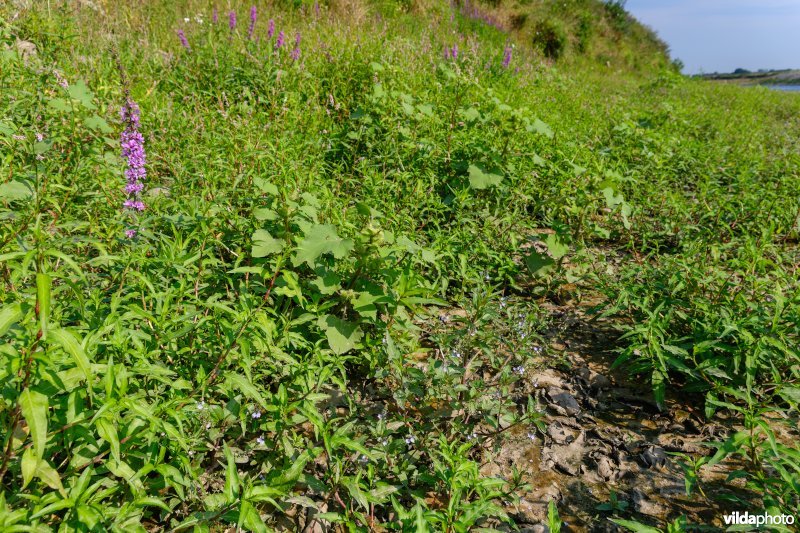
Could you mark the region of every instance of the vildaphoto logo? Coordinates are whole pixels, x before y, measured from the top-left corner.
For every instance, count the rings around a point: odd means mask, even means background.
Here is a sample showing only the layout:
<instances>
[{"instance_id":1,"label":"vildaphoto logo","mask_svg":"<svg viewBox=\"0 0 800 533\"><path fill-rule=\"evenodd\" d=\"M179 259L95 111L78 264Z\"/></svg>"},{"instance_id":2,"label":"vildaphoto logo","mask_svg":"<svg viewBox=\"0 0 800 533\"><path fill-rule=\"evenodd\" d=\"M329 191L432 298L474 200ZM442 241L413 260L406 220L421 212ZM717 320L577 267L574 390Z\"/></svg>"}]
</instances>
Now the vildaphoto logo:
<instances>
[{"instance_id":1,"label":"vildaphoto logo","mask_svg":"<svg viewBox=\"0 0 800 533\"><path fill-rule=\"evenodd\" d=\"M795 517L792 515L770 515L765 512L761 514L751 514L748 512L739 512L738 511L723 516L725 525L753 525L757 526L770 525L791 525L795 524Z\"/></svg>"}]
</instances>

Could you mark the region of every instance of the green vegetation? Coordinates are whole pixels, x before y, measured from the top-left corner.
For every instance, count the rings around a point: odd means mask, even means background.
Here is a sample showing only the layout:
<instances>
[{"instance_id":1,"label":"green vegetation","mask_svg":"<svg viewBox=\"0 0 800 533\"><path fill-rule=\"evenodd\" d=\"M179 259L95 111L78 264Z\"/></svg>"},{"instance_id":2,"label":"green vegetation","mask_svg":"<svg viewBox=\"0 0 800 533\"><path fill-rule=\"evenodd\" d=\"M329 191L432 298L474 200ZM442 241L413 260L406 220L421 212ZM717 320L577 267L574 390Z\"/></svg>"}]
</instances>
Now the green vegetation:
<instances>
[{"instance_id":1,"label":"green vegetation","mask_svg":"<svg viewBox=\"0 0 800 533\"><path fill-rule=\"evenodd\" d=\"M800 97L689 80L674 73L662 45L613 3L571 0L557 17L544 14L556 4L537 3L512 36L502 30L507 14L524 6L479 5L496 26L446 3L358 3L259 5L252 38L248 38L249 4L236 4L237 27L230 31L227 3L212 22L213 3L152 0L144 3L60 2L0 6L0 429L0 531L193 529L204 531L231 526L254 531L285 527L286 516L301 513L351 531L465 531L514 522L509 511L526 476L502 479L483 476L480 465L499 448L510 428L544 431L539 405L519 387L527 367L555 364L543 340L551 303L576 309L588 301L621 331L618 363L651 384L658 405L691 392L710 417L736 418L742 429L714 444L716 450L686 466L686 489L705 497L697 472L737 457L731 481L760 492L767 510L797 514L800 495L800 450L791 433L800 399ZM139 105L147 162L142 211L123 209L126 160L120 155L121 109L128 97ZM556 55L536 47L529 32L538 18L564 30L564 45ZM671 515L666 531L680 531L685 521ZM554 503L549 518L554 532L561 523ZM514 43L509 66L502 65L509 41ZM574 4L584 15L568 18Z\"/></svg>"}]
</instances>

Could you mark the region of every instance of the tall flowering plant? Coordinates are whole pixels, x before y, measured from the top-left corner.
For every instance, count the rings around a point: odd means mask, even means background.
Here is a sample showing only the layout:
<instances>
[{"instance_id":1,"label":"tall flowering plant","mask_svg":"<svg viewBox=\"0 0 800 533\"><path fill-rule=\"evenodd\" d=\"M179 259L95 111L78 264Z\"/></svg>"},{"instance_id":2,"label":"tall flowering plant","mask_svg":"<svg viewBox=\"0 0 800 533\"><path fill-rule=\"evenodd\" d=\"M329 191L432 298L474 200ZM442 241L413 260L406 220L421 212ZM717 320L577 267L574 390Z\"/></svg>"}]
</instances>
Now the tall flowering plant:
<instances>
[{"instance_id":1,"label":"tall flowering plant","mask_svg":"<svg viewBox=\"0 0 800 533\"><path fill-rule=\"evenodd\" d=\"M121 152L126 164L126 168L124 172L126 183L124 189L126 196L123 206L126 211L139 212L144 211L145 205L141 199L141 194L144 187L146 157L144 146L144 140L139 130L140 126L140 111L138 106L132 98L128 97L120 112L124 128L120 138ZM125 234L130 238L136 235L136 229L128 229Z\"/></svg>"}]
</instances>

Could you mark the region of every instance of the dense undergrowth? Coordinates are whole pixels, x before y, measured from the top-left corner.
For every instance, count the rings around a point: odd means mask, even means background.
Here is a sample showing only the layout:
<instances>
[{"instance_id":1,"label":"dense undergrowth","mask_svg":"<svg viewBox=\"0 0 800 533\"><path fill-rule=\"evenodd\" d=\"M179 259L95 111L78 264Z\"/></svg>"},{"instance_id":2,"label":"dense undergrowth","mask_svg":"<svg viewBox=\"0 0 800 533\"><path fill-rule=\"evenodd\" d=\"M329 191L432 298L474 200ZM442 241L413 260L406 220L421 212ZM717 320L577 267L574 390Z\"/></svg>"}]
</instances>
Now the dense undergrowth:
<instances>
[{"instance_id":1,"label":"dense undergrowth","mask_svg":"<svg viewBox=\"0 0 800 533\"><path fill-rule=\"evenodd\" d=\"M776 427L797 425L800 231L800 98L790 95L689 81L669 70L667 61L612 75L602 60L551 64L535 42L510 41L505 27L458 5L351 4L258 6L252 31L249 5L234 5L235 28L227 4L152 2L138 6L54 2L30 8L0 7L0 326L2 357L0 528L4 530L190 528L235 524L248 531L279 527L282 515L306 509L349 530L463 531L502 523L525 476L505 480L482 477L478 468L512 426L541 429L539 407L515 388L530 366L548 364L548 350L540 336L548 320L542 301L576 306L583 295L604 296L597 311L614 320L624 337L619 362L651 382L657 402L687 391L703 394L707 416L738 416L743 429L687 468L687 491L696 490L697 471L738 453L749 467L739 473L772 511L797 512L800 489L800 450L776 435ZM139 105L146 158L142 211L125 208L120 108L128 98ZM590 15L603 6L583 2Z\"/></svg>"}]
</instances>

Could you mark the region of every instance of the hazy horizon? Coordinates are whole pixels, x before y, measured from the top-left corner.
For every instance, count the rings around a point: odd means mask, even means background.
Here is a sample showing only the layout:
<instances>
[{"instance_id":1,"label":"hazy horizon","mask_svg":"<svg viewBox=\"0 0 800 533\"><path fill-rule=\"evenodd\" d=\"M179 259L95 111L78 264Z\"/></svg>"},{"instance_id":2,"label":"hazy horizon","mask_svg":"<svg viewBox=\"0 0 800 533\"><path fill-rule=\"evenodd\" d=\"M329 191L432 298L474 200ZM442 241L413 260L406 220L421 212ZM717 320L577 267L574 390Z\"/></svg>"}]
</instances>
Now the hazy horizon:
<instances>
[{"instance_id":1,"label":"hazy horizon","mask_svg":"<svg viewBox=\"0 0 800 533\"><path fill-rule=\"evenodd\" d=\"M684 72L689 74L719 72L730 72L738 68L754 71L761 69L795 69L800 67L800 0L628 0L625 8L639 20L653 29L669 45L672 57L680 60L685 64Z\"/></svg>"}]
</instances>

